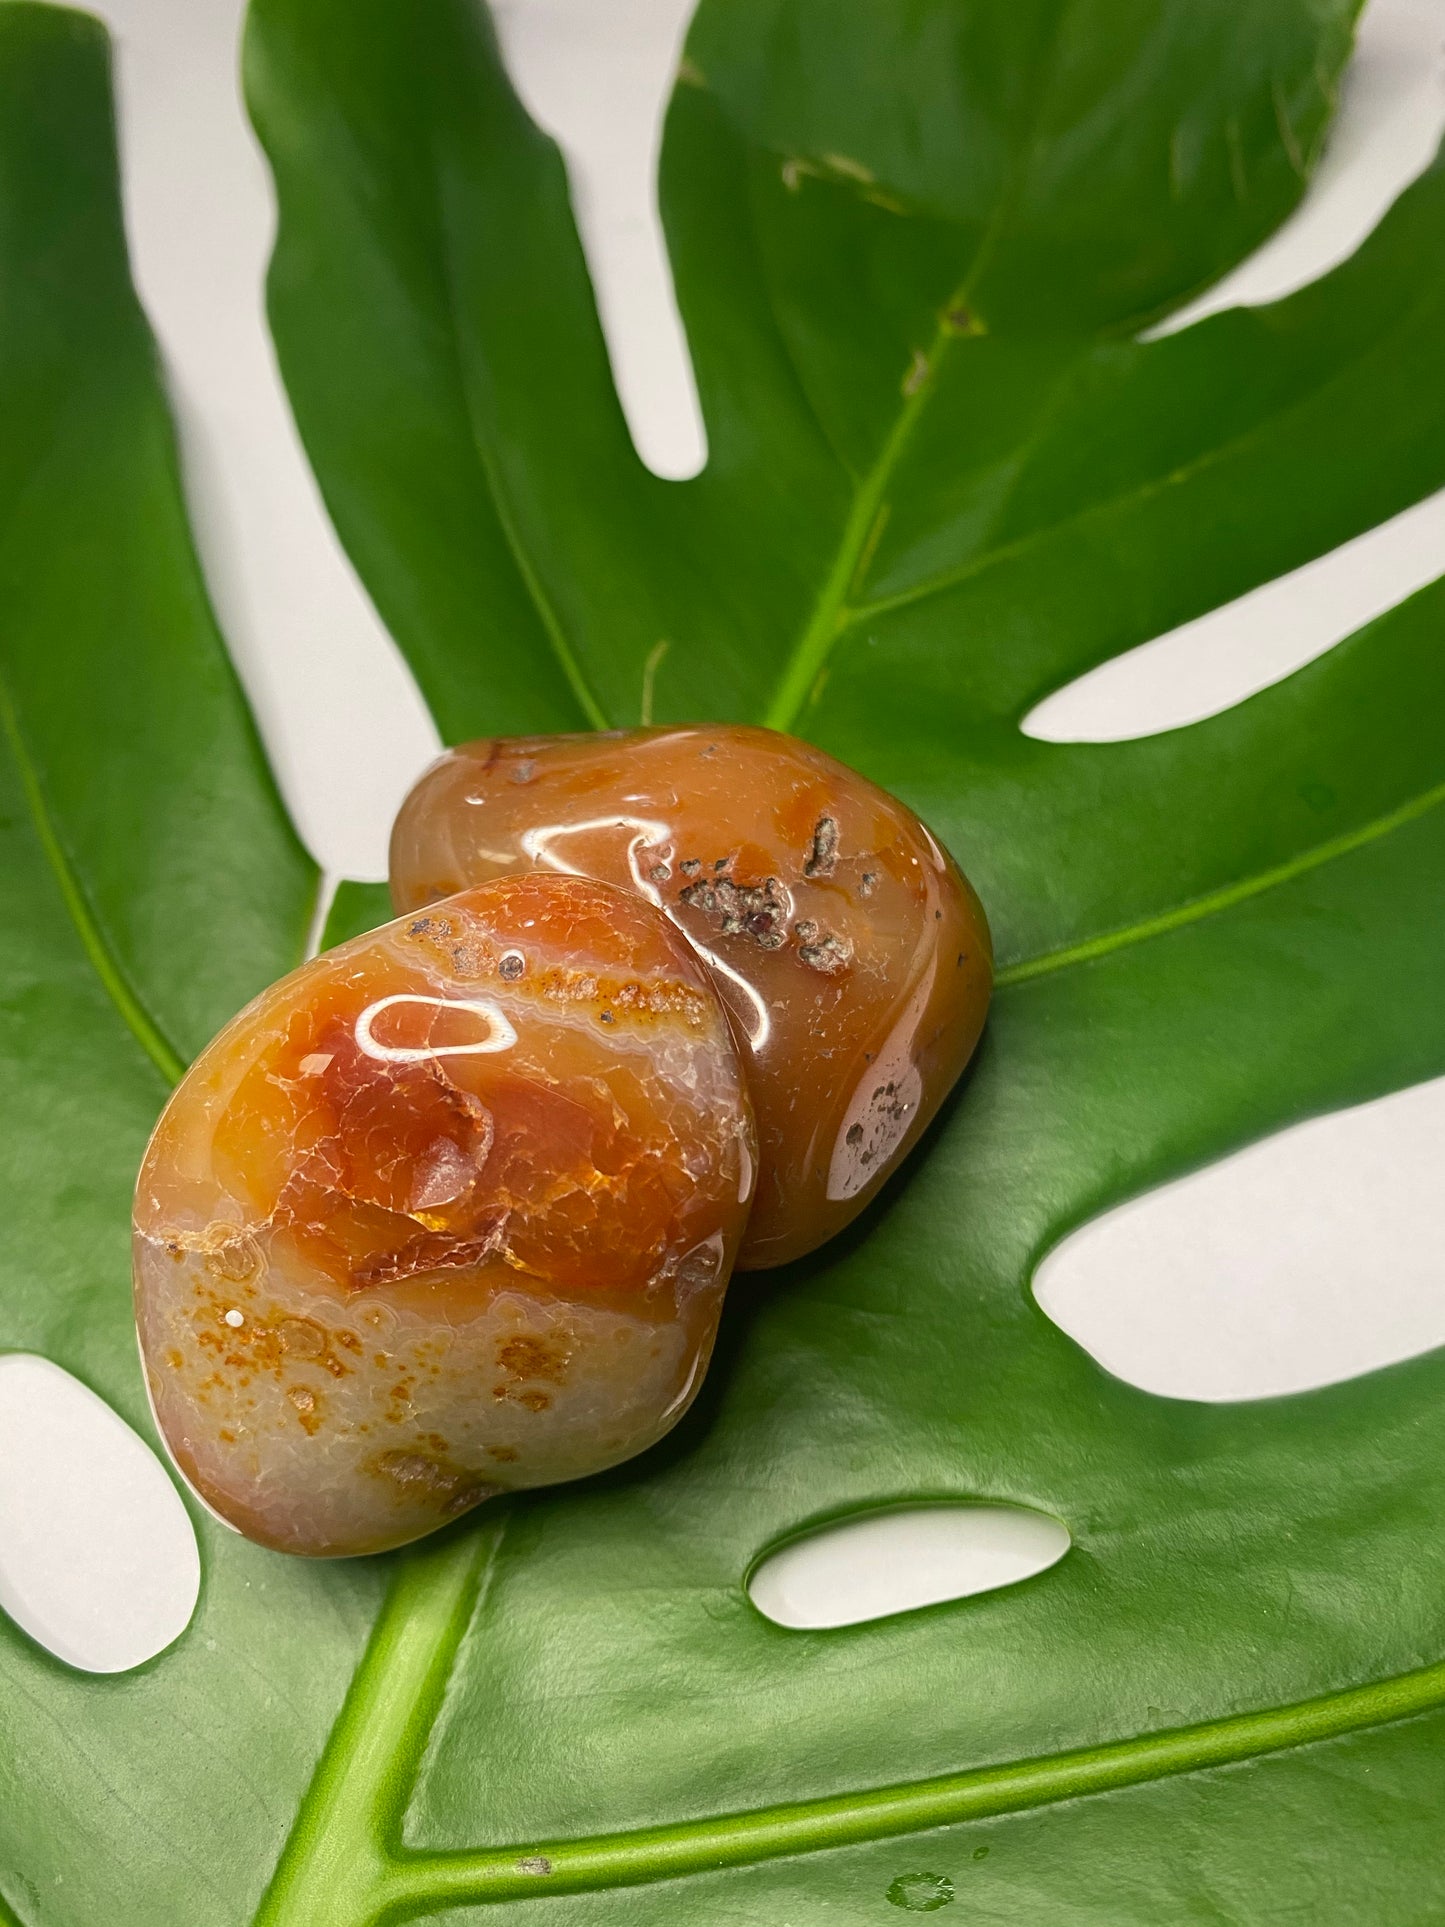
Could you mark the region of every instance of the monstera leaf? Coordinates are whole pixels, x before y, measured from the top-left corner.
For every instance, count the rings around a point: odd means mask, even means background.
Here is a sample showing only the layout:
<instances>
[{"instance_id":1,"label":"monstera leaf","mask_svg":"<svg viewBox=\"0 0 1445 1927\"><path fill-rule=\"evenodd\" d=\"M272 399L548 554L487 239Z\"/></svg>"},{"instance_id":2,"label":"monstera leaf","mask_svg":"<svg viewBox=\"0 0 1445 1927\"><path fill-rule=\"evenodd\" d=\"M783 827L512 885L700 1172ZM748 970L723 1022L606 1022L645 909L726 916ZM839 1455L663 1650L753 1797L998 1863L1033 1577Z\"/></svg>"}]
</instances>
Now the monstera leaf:
<instances>
[{"instance_id":1,"label":"monstera leaf","mask_svg":"<svg viewBox=\"0 0 1445 1927\"><path fill-rule=\"evenodd\" d=\"M0 1033L0 1347L46 1354L82 1378L153 1439L129 1308L129 1201L139 1156L170 1082L226 1015L302 954L317 877L286 822L206 599L181 507L174 446L150 338L130 287L117 200L105 39L95 22L45 7L0 4L0 793ZM0 1620L0 1919L189 1927L234 1921L252 1911L362 1648L384 1582L380 1573L270 1560L196 1511L206 1568L200 1612L178 1648L133 1676L95 1680L67 1670Z\"/></svg>"},{"instance_id":2,"label":"monstera leaf","mask_svg":"<svg viewBox=\"0 0 1445 1927\"><path fill-rule=\"evenodd\" d=\"M1351 28L1348 0L909 0L703 0L668 121L661 197L711 448L699 479L666 485L640 467L614 397L556 154L523 117L469 0L255 0L247 83L281 191L272 316L297 415L339 528L449 736L657 717L748 716L799 729L910 798L958 850L991 910L1002 983L978 1069L921 1154L852 1235L792 1272L738 1280L703 1402L661 1449L599 1480L498 1506L409 1556L318 1566L256 1551L199 1517L207 1580L192 1630L138 1675L83 1680L5 1630L0 1886L26 1927L344 1927L481 1922L510 1901L541 1927L870 1922L947 1907L996 1927L1437 1920L1445 1901L1434 1819L1445 1784L1445 1356L1294 1398L1212 1408L1154 1398L1111 1379L1040 1314L1028 1286L1040 1255L1083 1218L1283 1123L1445 1071L1440 963L1445 879L1445 592L1431 588L1294 677L1207 723L1129 744L1046 746L1019 733L1030 707L1087 668L1308 559L1445 483L1445 171L1427 173L1353 260L1291 300L1141 346L1138 330L1228 267L1288 211L1318 149ZM124 1232L130 1171L176 1061L298 948L313 878L285 828L217 643L180 519L169 435L122 259L100 36L75 17L11 1L0 7L0 640L6 683L5 1185L1 1342L47 1351L147 1426L127 1320ZM917 1499L1006 1501L1065 1520L1073 1549L1028 1584L845 1631L786 1633L753 1611L743 1583L761 1553L817 1521Z\"/></svg>"}]
</instances>

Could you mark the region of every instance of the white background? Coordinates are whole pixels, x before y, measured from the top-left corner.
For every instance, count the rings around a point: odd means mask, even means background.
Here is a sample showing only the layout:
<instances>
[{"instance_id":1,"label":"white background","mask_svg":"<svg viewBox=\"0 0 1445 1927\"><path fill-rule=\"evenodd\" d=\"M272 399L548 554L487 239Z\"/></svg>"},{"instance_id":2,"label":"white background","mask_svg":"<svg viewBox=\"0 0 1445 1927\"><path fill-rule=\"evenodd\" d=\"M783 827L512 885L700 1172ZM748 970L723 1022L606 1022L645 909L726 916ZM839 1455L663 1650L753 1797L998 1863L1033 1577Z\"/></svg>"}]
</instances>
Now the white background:
<instances>
[{"instance_id":1,"label":"white background","mask_svg":"<svg viewBox=\"0 0 1445 1927\"><path fill-rule=\"evenodd\" d=\"M180 423L188 494L215 600L292 811L310 848L333 875L382 876L390 817L437 746L429 716L331 533L291 423L262 316L262 279L274 221L269 180L240 105L236 71L242 0L103 0L96 8L116 32L127 217L138 284L163 346ZM1445 1113L1443 1082L1301 1128L1086 1227L1048 1261L1037 1285L1044 1307L1113 1370L1164 1395L1232 1399L1328 1382L1445 1342L1445 1187L1439 1180ZM703 438L655 217L652 181L659 122L691 0L498 0L495 13L522 97L564 149L624 404L642 455L663 475L690 474L704 459ZM1215 712L1322 652L1360 623L1445 569L1445 495L1313 565L1084 679L1030 716L1028 732L1056 741L1141 735ZM1278 238L1172 326L1224 305L1273 299L1348 254L1432 153L1445 121L1445 0L1371 0L1336 133L1306 205ZM811 1557L794 1554L760 1585L759 1602L789 1623L825 1623L1004 1582L1058 1556L1058 1529L981 1512L861 1531ZM153 1583L128 1603L111 1584L104 1612L175 1632L175 1603L157 1605ZM7 1585L4 1491L0 1489L0 1598ZM123 1503L113 1520L118 1547L133 1527ZM131 1651L134 1628L96 1650ZM179 1553L176 1585L192 1584Z\"/></svg>"}]
</instances>

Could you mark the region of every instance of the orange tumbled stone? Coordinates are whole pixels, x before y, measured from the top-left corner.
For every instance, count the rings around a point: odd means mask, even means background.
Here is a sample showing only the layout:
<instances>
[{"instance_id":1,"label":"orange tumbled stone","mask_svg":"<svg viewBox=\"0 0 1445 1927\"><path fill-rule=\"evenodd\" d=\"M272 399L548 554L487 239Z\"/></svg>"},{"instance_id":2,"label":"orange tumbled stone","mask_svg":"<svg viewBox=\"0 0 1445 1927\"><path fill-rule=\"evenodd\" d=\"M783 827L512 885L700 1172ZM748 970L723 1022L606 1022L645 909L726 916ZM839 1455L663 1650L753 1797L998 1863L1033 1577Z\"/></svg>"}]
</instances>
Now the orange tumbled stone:
<instances>
[{"instance_id":1,"label":"orange tumbled stone","mask_svg":"<svg viewBox=\"0 0 1445 1927\"><path fill-rule=\"evenodd\" d=\"M532 873L485 884L317 957L257 999L214 1040L177 1089L152 1137L137 1184L134 1224L135 1308L156 1416L177 1462L210 1506L254 1540L310 1555L365 1553L411 1541L496 1491L576 1478L644 1450L681 1416L702 1377L752 1193L756 1150L747 1093L723 1012L705 971L668 921L639 898L590 880Z\"/></svg>"},{"instance_id":2,"label":"orange tumbled stone","mask_svg":"<svg viewBox=\"0 0 1445 1927\"><path fill-rule=\"evenodd\" d=\"M747 1069L760 1143L759 1190L738 1264L754 1268L780 1264L813 1249L855 1217L911 1148L966 1064L982 1029L992 984L991 945L982 907L955 863L905 805L839 762L795 738L760 728L720 725L482 741L451 750L425 773L402 806L391 845L391 888L398 909L411 909L486 878L532 869L587 875L625 887L665 911L707 965L726 1007Z\"/></svg>"}]
</instances>

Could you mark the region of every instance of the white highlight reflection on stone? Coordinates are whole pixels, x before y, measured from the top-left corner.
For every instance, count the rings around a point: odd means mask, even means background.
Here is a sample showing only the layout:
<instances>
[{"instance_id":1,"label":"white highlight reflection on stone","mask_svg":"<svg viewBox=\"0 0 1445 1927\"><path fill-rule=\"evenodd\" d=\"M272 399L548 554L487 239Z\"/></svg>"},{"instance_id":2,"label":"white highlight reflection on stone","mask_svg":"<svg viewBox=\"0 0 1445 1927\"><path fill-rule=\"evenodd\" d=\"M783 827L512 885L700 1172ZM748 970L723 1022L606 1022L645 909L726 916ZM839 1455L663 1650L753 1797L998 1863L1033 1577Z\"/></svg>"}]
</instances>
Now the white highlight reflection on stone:
<instances>
[{"instance_id":1,"label":"white highlight reflection on stone","mask_svg":"<svg viewBox=\"0 0 1445 1927\"><path fill-rule=\"evenodd\" d=\"M94 1673L125 1672L158 1654L186 1629L198 1599L201 1568L193 1524L157 1455L108 1404L61 1367L34 1354L0 1355L0 1607L41 1646L70 1665Z\"/></svg>"},{"instance_id":2,"label":"white highlight reflection on stone","mask_svg":"<svg viewBox=\"0 0 1445 1927\"><path fill-rule=\"evenodd\" d=\"M572 836L631 830L633 834L626 845L626 859L634 887L677 926L709 968L732 984L745 1010L732 1005L734 1015L744 1023L750 1045L756 1052L765 1049L771 1035L771 1018L766 1002L755 987L717 953L703 944L691 930L685 928L646 873L664 851L672 851L668 824L656 820L614 815L567 824L539 826L525 832L520 841L531 861L545 864L563 874L585 875L591 872L571 865L557 847ZM783 886L791 918L792 898Z\"/></svg>"},{"instance_id":3,"label":"white highlight reflection on stone","mask_svg":"<svg viewBox=\"0 0 1445 1927\"><path fill-rule=\"evenodd\" d=\"M585 867L579 869L556 846L578 836L603 836L612 831L633 831L626 845L626 859L636 886L655 904L661 900L644 877L640 865L641 855L657 851L667 841L668 827L664 822L625 815L613 814L574 822L536 826L524 832L521 840L523 848L532 863L543 864L563 875L590 875Z\"/></svg>"},{"instance_id":4,"label":"white highlight reflection on stone","mask_svg":"<svg viewBox=\"0 0 1445 1927\"><path fill-rule=\"evenodd\" d=\"M1115 1375L1161 1396L1223 1402L1290 1393L1342 1381L1445 1345L1445 1189L1440 1170L1445 1133L1445 1077L1294 1127L1104 1215L1070 1235L1045 1258L1034 1279L1035 1296L1047 1315Z\"/></svg>"},{"instance_id":5,"label":"white highlight reflection on stone","mask_svg":"<svg viewBox=\"0 0 1445 1927\"><path fill-rule=\"evenodd\" d=\"M354 1028L355 1041L360 1050L375 1061L390 1063L417 1063L449 1057L499 1053L514 1048L518 1034L500 1009L490 1001L449 999L400 992L373 1002L357 1017ZM412 1005L471 1012L485 1019L489 1027L486 1036L469 1043L438 1046L412 1047L389 1046L374 1038L373 1027L376 1019L386 1010L397 1005Z\"/></svg>"},{"instance_id":6,"label":"white highlight reflection on stone","mask_svg":"<svg viewBox=\"0 0 1445 1927\"><path fill-rule=\"evenodd\" d=\"M761 1562L747 1586L753 1605L774 1623L793 1629L825 1629L858 1624L1017 1583L1055 1565L1072 1543L1064 1525L1047 1515L1007 1505L962 1502L891 1509L846 1520L784 1546Z\"/></svg>"}]
</instances>

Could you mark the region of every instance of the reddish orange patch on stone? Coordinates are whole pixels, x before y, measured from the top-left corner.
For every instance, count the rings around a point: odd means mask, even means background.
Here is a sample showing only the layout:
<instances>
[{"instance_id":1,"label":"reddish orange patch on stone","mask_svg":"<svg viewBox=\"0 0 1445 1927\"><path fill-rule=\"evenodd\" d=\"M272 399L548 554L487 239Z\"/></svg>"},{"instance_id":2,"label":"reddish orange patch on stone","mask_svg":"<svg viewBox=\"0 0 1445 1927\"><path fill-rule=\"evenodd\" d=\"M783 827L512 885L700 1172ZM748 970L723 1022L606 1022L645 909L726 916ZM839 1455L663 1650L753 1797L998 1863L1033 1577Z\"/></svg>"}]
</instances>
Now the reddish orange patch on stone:
<instances>
[{"instance_id":1,"label":"reddish orange patch on stone","mask_svg":"<svg viewBox=\"0 0 1445 1927\"><path fill-rule=\"evenodd\" d=\"M655 908L586 878L534 874L487 884L312 961L257 1000L197 1060L157 1126L136 1188L136 1309L156 1412L179 1463L215 1509L261 1541L305 1552L362 1552L406 1542L494 1489L493 1468L521 1460L508 1434L525 1427L527 1480L576 1477L651 1443L677 1417L699 1375L746 1215L756 1148L745 1087L721 1003L685 941Z\"/></svg>"}]
</instances>

